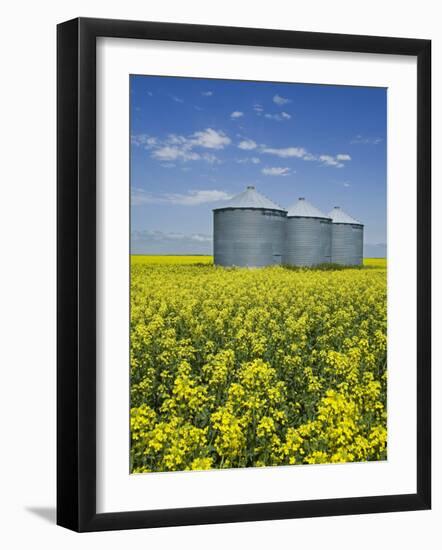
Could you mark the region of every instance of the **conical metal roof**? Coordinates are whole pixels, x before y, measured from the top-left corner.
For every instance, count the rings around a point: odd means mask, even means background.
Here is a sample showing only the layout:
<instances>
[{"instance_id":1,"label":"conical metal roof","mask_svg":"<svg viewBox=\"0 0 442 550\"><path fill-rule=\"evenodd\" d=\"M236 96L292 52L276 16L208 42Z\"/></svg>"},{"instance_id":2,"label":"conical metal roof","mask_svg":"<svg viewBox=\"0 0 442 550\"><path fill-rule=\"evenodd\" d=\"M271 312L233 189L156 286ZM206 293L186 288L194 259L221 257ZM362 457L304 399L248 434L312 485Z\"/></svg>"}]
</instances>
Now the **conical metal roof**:
<instances>
[{"instance_id":1,"label":"conical metal roof","mask_svg":"<svg viewBox=\"0 0 442 550\"><path fill-rule=\"evenodd\" d=\"M338 206L336 206L329 212L328 216L332 219L333 223L352 224L363 225L362 223L355 219L345 212Z\"/></svg>"},{"instance_id":2,"label":"conical metal roof","mask_svg":"<svg viewBox=\"0 0 442 550\"><path fill-rule=\"evenodd\" d=\"M325 219L331 217L326 215L310 203L306 201L304 197L300 197L297 202L290 207L288 211L288 217L302 217L323 218Z\"/></svg>"},{"instance_id":3,"label":"conical metal roof","mask_svg":"<svg viewBox=\"0 0 442 550\"><path fill-rule=\"evenodd\" d=\"M229 208L242 208L265 209L269 209L281 211L286 211L285 209L279 206L263 195L256 191L255 186L247 186L245 191L235 196L231 200L226 201L213 210L219 210Z\"/></svg>"}]
</instances>

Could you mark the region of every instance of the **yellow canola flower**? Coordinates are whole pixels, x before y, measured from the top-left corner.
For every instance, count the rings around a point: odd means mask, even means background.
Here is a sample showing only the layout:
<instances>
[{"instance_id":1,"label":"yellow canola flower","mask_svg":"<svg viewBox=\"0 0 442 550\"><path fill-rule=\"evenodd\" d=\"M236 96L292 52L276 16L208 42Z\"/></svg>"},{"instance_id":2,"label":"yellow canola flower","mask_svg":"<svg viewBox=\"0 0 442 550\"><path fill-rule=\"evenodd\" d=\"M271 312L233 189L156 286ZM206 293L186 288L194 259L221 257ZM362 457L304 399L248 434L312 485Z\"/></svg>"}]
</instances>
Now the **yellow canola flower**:
<instances>
[{"instance_id":1,"label":"yellow canola flower","mask_svg":"<svg viewBox=\"0 0 442 550\"><path fill-rule=\"evenodd\" d=\"M255 270L217 268L205 257L150 257L134 256L131 271L131 351L130 363L131 393L130 427L131 431L131 469L132 473L291 464L313 464L387 459L387 323L385 262L373 260L362 270L345 269L336 271L296 270L274 267Z\"/></svg>"}]
</instances>

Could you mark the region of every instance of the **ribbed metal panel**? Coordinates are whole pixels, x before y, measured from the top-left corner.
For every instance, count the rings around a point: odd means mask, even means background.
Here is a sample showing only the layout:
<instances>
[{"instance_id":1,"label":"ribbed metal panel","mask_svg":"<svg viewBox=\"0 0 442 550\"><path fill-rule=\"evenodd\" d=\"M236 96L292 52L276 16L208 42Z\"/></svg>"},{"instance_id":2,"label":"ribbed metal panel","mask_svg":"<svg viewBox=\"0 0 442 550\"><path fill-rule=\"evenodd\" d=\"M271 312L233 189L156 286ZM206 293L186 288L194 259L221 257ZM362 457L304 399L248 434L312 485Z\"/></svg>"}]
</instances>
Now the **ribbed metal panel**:
<instances>
[{"instance_id":1,"label":"ribbed metal panel","mask_svg":"<svg viewBox=\"0 0 442 550\"><path fill-rule=\"evenodd\" d=\"M257 267L280 264L282 260L284 242L286 211L257 208L227 208L214 210L214 264L222 266Z\"/></svg>"},{"instance_id":2,"label":"ribbed metal panel","mask_svg":"<svg viewBox=\"0 0 442 550\"><path fill-rule=\"evenodd\" d=\"M364 227L360 222L345 212L337 205L328 215L332 218L332 239L331 262L343 265L362 265L363 261L363 233Z\"/></svg>"},{"instance_id":3,"label":"ribbed metal panel","mask_svg":"<svg viewBox=\"0 0 442 550\"><path fill-rule=\"evenodd\" d=\"M331 259L331 220L326 218L288 217L286 224L286 229L285 250L283 260L283 264L298 266L312 266L324 263L329 263Z\"/></svg>"},{"instance_id":4,"label":"ribbed metal panel","mask_svg":"<svg viewBox=\"0 0 442 550\"><path fill-rule=\"evenodd\" d=\"M321 220L321 227L320 250L323 259L321 263L330 263L331 261L332 232L332 224L331 220L327 219L325 220Z\"/></svg>"},{"instance_id":5,"label":"ribbed metal panel","mask_svg":"<svg viewBox=\"0 0 442 550\"><path fill-rule=\"evenodd\" d=\"M283 262L288 265L301 266L312 266L324 263L329 263L331 260L331 219L302 197L288 209L286 228L285 248Z\"/></svg>"},{"instance_id":6,"label":"ribbed metal panel","mask_svg":"<svg viewBox=\"0 0 442 550\"><path fill-rule=\"evenodd\" d=\"M356 224L332 223L332 243L331 262L343 265L362 265L363 261L363 226Z\"/></svg>"}]
</instances>

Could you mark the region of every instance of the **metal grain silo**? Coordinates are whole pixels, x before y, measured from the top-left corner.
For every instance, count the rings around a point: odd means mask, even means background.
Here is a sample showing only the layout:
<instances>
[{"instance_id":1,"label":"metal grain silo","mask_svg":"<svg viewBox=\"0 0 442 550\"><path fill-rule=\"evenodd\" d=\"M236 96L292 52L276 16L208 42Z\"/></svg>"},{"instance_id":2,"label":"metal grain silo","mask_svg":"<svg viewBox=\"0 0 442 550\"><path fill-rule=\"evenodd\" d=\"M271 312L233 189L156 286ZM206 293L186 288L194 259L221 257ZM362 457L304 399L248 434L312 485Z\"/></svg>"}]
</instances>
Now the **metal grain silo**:
<instances>
[{"instance_id":1,"label":"metal grain silo","mask_svg":"<svg viewBox=\"0 0 442 550\"><path fill-rule=\"evenodd\" d=\"M346 213L339 207L334 207L329 215L332 219L332 245L331 262L344 265L362 265L363 261L363 234L364 226L359 222Z\"/></svg>"},{"instance_id":2,"label":"metal grain silo","mask_svg":"<svg viewBox=\"0 0 442 550\"><path fill-rule=\"evenodd\" d=\"M299 198L299 200L289 208L287 216L286 229L285 250L283 258L283 263L288 265L301 266L310 266L331 262L331 232L332 226L331 219L303 198Z\"/></svg>"},{"instance_id":3,"label":"metal grain silo","mask_svg":"<svg viewBox=\"0 0 442 550\"><path fill-rule=\"evenodd\" d=\"M256 191L253 186L248 186L246 190L214 210L214 264L223 266L259 267L281 263L284 244L284 235L286 216L286 211Z\"/></svg>"}]
</instances>

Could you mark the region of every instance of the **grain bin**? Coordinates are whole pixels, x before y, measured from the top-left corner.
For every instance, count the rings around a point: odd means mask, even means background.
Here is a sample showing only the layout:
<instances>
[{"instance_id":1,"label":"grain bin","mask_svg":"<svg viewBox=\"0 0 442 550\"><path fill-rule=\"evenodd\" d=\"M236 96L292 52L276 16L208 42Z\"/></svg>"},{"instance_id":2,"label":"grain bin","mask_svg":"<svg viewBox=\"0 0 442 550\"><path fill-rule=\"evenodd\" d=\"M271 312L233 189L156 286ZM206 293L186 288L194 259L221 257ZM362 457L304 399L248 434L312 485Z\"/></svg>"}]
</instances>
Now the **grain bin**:
<instances>
[{"instance_id":1,"label":"grain bin","mask_svg":"<svg viewBox=\"0 0 442 550\"><path fill-rule=\"evenodd\" d=\"M310 266L331 262L331 232L332 226L331 219L303 198L302 196L298 201L289 208L287 216L285 246L283 260L283 264L298 266Z\"/></svg>"},{"instance_id":2,"label":"grain bin","mask_svg":"<svg viewBox=\"0 0 442 550\"><path fill-rule=\"evenodd\" d=\"M364 226L359 222L343 211L340 207L336 206L328 215L332 218L332 245L331 262L344 265L362 265L363 261L363 234Z\"/></svg>"},{"instance_id":3,"label":"grain bin","mask_svg":"<svg viewBox=\"0 0 442 550\"><path fill-rule=\"evenodd\" d=\"M259 267L281 263L283 251L286 216L286 211L261 194L252 186L248 186L244 191L214 210L214 264L223 266Z\"/></svg>"}]
</instances>

